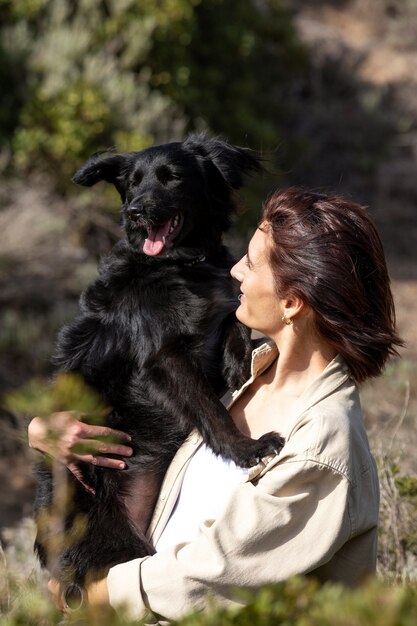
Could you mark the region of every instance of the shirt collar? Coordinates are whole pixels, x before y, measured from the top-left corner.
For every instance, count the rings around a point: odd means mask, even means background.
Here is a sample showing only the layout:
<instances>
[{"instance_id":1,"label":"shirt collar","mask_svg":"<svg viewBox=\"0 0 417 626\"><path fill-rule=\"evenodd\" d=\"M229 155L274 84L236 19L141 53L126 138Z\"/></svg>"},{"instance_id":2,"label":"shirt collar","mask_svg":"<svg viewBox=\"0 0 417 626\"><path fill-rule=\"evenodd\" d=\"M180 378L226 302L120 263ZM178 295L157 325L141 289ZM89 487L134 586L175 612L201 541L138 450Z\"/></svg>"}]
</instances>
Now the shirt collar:
<instances>
[{"instance_id":1,"label":"shirt collar","mask_svg":"<svg viewBox=\"0 0 417 626\"><path fill-rule=\"evenodd\" d=\"M252 354L251 369L251 376L255 378L268 368L271 364L278 356L279 352L277 347L273 341L270 340L263 343L259 346L253 350Z\"/></svg>"}]
</instances>

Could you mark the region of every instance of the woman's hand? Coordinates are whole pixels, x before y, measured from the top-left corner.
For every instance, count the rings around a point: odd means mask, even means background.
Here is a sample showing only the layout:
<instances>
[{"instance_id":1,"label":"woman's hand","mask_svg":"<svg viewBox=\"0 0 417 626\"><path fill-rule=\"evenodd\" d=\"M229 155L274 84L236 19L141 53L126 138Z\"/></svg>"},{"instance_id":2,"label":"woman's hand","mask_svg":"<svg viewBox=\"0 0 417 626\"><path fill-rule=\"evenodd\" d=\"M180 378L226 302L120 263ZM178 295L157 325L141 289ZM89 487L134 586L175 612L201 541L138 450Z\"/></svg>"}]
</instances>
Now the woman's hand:
<instances>
[{"instance_id":1,"label":"woman's hand","mask_svg":"<svg viewBox=\"0 0 417 626\"><path fill-rule=\"evenodd\" d=\"M85 591L85 593L76 608L85 607L86 603L90 607L109 607L109 599L107 583L107 578L102 579L89 584ZM63 590L59 582L55 579L50 579L48 583L48 589L52 597L55 604L61 612L68 613L75 609L73 607L69 606Z\"/></svg>"},{"instance_id":2,"label":"woman's hand","mask_svg":"<svg viewBox=\"0 0 417 626\"><path fill-rule=\"evenodd\" d=\"M111 458L105 455L112 454L125 457L132 456L133 450L127 445L130 441L130 436L123 432L103 426L92 425L81 421L72 411L52 413L49 417L34 417L31 421L28 428L28 436L29 446L47 454L66 465L73 472L77 462L82 461L106 468L117 469L123 469L127 466L123 460Z\"/></svg>"}]
</instances>

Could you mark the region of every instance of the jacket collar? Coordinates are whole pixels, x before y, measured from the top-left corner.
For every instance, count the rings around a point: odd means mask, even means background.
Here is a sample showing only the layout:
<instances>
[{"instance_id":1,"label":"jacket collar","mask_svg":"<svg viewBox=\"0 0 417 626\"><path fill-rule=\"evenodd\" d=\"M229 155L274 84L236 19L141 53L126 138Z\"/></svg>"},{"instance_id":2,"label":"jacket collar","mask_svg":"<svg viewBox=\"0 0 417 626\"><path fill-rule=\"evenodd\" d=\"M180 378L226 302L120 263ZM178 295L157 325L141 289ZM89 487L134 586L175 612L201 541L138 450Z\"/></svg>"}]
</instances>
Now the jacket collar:
<instances>
[{"instance_id":1,"label":"jacket collar","mask_svg":"<svg viewBox=\"0 0 417 626\"><path fill-rule=\"evenodd\" d=\"M278 356L279 352L275 344L271 341L266 341L257 347L252 351L251 366L251 376L240 388L231 392L229 391L223 396L222 401L224 405L228 408L259 375L269 367Z\"/></svg>"},{"instance_id":2,"label":"jacket collar","mask_svg":"<svg viewBox=\"0 0 417 626\"><path fill-rule=\"evenodd\" d=\"M316 404L333 393L350 379L352 379L349 369L342 356L338 354L327 366L323 371L307 388L302 394L297 404L294 417L294 421L300 416ZM267 341L253 351L252 356L251 377L241 388L232 393L232 401L227 408L236 400L251 382L271 365L274 360L278 357L279 351L274 343ZM250 481L263 475L270 467L276 463L279 457L279 454L271 454L261 459L259 463L248 470L247 480Z\"/></svg>"},{"instance_id":3,"label":"jacket collar","mask_svg":"<svg viewBox=\"0 0 417 626\"><path fill-rule=\"evenodd\" d=\"M278 357L279 353L278 349L275 344L270 340L263 343L259 346L253 350L252 354L251 367L251 377L255 378L268 368L274 360Z\"/></svg>"}]
</instances>

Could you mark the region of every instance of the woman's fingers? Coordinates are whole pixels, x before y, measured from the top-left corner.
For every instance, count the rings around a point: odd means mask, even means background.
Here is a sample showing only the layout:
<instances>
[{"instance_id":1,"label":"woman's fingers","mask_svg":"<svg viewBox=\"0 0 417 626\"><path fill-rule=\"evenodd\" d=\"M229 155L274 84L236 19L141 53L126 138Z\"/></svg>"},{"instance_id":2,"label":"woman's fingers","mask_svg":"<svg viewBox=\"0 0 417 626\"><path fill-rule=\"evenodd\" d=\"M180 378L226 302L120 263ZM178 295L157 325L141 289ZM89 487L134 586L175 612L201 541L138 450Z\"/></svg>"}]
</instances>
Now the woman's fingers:
<instances>
[{"instance_id":1,"label":"woman's fingers","mask_svg":"<svg viewBox=\"0 0 417 626\"><path fill-rule=\"evenodd\" d=\"M94 438L94 439L103 437L110 441L119 442L117 441L126 442L130 442L131 438L127 433L109 427L103 426L99 426L90 424L80 421L79 424L79 433L82 437L87 438Z\"/></svg>"},{"instance_id":2,"label":"woman's fingers","mask_svg":"<svg viewBox=\"0 0 417 626\"><path fill-rule=\"evenodd\" d=\"M134 452L129 445L131 438L127 433L104 426L99 426L81 421L77 415L70 411L66 411L52 414L46 418L33 418L28 430L29 436L29 445L48 454L67 465L75 461L82 461L107 468L116 469L123 469L127 466L123 460L111 458L113 454L120 457L130 457Z\"/></svg>"},{"instance_id":3,"label":"woman's fingers","mask_svg":"<svg viewBox=\"0 0 417 626\"><path fill-rule=\"evenodd\" d=\"M55 579L49 579L47 586L48 590L52 597L53 601L57 607L61 612L65 612L67 608L63 600L61 587L59 582Z\"/></svg>"},{"instance_id":4,"label":"woman's fingers","mask_svg":"<svg viewBox=\"0 0 417 626\"><path fill-rule=\"evenodd\" d=\"M128 457L132 456L133 452L132 448L122 444L108 443L102 441L90 440L84 440L77 443L72 449L73 458L77 460L93 464L102 467L113 469L125 469L126 463L121 459L116 459L106 455L116 455L120 457Z\"/></svg>"},{"instance_id":5,"label":"woman's fingers","mask_svg":"<svg viewBox=\"0 0 417 626\"><path fill-rule=\"evenodd\" d=\"M132 448L123 444L115 443L112 440L108 442L106 441L94 439L80 439L71 446L71 451L74 456L81 460L80 457L88 455L100 456L107 455L116 455L124 457L130 457L133 453Z\"/></svg>"},{"instance_id":6,"label":"woman's fingers","mask_svg":"<svg viewBox=\"0 0 417 626\"><path fill-rule=\"evenodd\" d=\"M126 462L122 460L104 456L98 455L91 455L75 455L74 457L76 461L80 461L93 464L93 465L104 468L122 470L126 468Z\"/></svg>"},{"instance_id":7,"label":"woman's fingers","mask_svg":"<svg viewBox=\"0 0 417 626\"><path fill-rule=\"evenodd\" d=\"M132 448L124 443L130 442L131 438L128 434L108 427L91 425L82 422L82 431L78 439L71 447L71 453L76 460L94 464L100 467L112 469L123 469L127 466L123 460L112 458L106 455L116 455L120 457L128 457L132 456L133 452Z\"/></svg>"}]
</instances>

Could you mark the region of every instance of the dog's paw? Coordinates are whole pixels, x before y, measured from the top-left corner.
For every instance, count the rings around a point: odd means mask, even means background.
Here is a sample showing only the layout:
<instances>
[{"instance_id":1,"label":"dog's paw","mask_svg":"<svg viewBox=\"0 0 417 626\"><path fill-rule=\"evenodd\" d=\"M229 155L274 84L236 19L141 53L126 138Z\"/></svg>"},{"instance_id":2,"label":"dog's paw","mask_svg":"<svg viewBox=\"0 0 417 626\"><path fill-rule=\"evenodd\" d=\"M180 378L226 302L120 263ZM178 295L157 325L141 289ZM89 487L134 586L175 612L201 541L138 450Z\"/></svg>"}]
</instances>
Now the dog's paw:
<instances>
[{"instance_id":1,"label":"dog's paw","mask_svg":"<svg viewBox=\"0 0 417 626\"><path fill-rule=\"evenodd\" d=\"M278 454L284 445L284 440L278 433L270 432L263 435L257 440L250 439L248 438L243 445L239 445L239 449L235 449L230 456L236 464L242 467L251 467L259 463L260 460L264 457L271 454Z\"/></svg>"},{"instance_id":2,"label":"dog's paw","mask_svg":"<svg viewBox=\"0 0 417 626\"><path fill-rule=\"evenodd\" d=\"M262 458L270 454L278 454L284 446L284 440L278 433L274 432L270 432L261 436L256 442L254 447L256 448L257 452L257 463Z\"/></svg>"}]
</instances>

